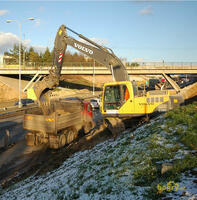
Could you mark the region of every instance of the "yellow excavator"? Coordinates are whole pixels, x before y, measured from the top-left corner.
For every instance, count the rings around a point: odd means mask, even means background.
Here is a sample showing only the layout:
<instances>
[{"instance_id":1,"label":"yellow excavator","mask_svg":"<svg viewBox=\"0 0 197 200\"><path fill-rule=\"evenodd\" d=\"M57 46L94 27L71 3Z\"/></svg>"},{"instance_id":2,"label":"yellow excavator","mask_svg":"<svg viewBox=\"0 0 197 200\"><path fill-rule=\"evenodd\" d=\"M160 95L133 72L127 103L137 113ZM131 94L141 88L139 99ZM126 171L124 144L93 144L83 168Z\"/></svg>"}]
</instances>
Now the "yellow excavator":
<instances>
[{"instance_id":1,"label":"yellow excavator","mask_svg":"<svg viewBox=\"0 0 197 200\"><path fill-rule=\"evenodd\" d=\"M185 100L189 99L193 97L197 96L197 83L196 83L178 91L176 89L166 90L153 90L147 92L143 90L139 90L139 89L135 81L131 82L132 81L123 81L119 82L113 82L104 84L103 90L102 103L102 114L104 118L105 125L115 136L119 132L125 130L125 124L122 122L135 117L145 116L146 117L151 114L157 112L165 112L174 108L180 105L185 102ZM172 82L174 81L170 80Z\"/></svg>"},{"instance_id":2,"label":"yellow excavator","mask_svg":"<svg viewBox=\"0 0 197 200\"><path fill-rule=\"evenodd\" d=\"M174 89L172 90L155 90L147 92L139 89L135 81L130 81L126 68L119 58L115 55L111 49L102 46L89 39L82 35L77 33L63 24L58 30L55 43L54 54L55 60L54 69L51 70L50 75L35 85L34 90L37 98L44 114L50 113L51 106L50 105L50 97L49 99L50 90L59 84L59 79L63 61L65 50L68 44L82 53L87 55L111 70L112 76L114 81L109 83L105 83L103 88L102 103L102 113L105 124L112 132L118 132L126 129L121 119L129 119L133 117L148 115L158 111L164 112L176 107L183 103L187 99L191 98L197 95L197 83L194 84L183 89L180 89L176 82L167 75L163 74L166 80L171 84ZM67 35L67 30L68 30L80 37L84 42L79 41Z\"/></svg>"}]
</instances>

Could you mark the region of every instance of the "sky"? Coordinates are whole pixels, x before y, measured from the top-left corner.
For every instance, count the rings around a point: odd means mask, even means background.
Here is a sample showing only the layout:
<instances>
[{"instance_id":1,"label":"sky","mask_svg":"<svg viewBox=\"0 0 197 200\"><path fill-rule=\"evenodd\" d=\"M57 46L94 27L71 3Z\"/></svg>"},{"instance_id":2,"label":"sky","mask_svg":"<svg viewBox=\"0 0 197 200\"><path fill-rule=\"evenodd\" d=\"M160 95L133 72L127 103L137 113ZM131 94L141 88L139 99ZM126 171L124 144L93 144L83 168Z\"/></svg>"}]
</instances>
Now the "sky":
<instances>
[{"instance_id":1,"label":"sky","mask_svg":"<svg viewBox=\"0 0 197 200\"><path fill-rule=\"evenodd\" d=\"M0 0L0 54L9 49L12 48L13 44L19 42L19 28L17 22L6 23L6 20L18 20L21 24L21 37L27 47L32 46L39 51L44 51L47 46L52 49L57 30L62 23L75 31L99 43L112 49L117 56L121 58L125 58L130 62L140 61L144 62L155 61L176 62L197 62L197 1L126 1L120 0L112 1L96 1L92 0L86 1L82 0L78 1L68 1L64 0L60 1L16 1L4 1ZM79 39L79 38L68 31L68 35ZM36 19L33 21L25 20L31 17Z\"/></svg>"}]
</instances>

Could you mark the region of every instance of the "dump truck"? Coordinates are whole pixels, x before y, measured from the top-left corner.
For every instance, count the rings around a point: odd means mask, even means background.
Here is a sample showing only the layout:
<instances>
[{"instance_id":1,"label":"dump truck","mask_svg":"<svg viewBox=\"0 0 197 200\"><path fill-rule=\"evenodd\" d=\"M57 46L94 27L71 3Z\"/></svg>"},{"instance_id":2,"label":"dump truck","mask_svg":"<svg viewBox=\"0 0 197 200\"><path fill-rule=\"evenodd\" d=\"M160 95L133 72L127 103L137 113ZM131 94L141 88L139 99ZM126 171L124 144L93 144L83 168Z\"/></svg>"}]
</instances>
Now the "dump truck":
<instances>
[{"instance_id":1,"label":"dump truck","mask_svg":"<svg viewBox=\"0 0 197 200\"><path fill-rule=\"evenodd\" d=\"M24 122L23 126L25 130L27 130L26 136L27 146L31 146L43 144L48 144L49 147L53 149L57 149L62 147L72 142L81 134L85 134L89 132L93 128L94 124L92 118L92 110L90 102L77 99L75 100L71 100L61 99L52 103L52 112L48 115L43 115L43 114L40 108L34 110L26 111L24 118Z\"/></svg>"}]
</instances>

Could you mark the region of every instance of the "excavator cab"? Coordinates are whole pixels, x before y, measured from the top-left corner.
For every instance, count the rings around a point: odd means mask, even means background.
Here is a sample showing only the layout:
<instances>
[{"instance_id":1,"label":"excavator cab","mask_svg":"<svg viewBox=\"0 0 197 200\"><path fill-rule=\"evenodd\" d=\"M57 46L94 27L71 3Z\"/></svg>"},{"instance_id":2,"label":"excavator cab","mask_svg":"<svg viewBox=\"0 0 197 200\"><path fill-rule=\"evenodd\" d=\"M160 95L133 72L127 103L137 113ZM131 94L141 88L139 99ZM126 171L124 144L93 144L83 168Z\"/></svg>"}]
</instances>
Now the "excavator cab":
<instances>
[{"instance_id":1,"label":"excavator cab","mask_svg":"<svg viewBox=\"0 0 197 200\"><path fill-rule=\"evenodd\" d=\"M108 86L105 88L104 99L104 105L103 103L104 110L110 110L119 109L121 105L121 89L120 85L111 85L113 86Z\"/></svg>"},{"instance_id":2,"label":"excavator cab","mask_svg":"<svg viewBox=\"0 0 197 200\"><path fill-rule=\"evenodd\" d=\"M126 104L126 102L128 102L132 95L131 94L131 89L132 88L128 87L132 85L128 85L127 82L123 81L124 82L118 82L111 84L106 84L104 85L103 94L103 107L102 107L104 112L113 113L111 112L118 113L118 110Z\"/></svg>"}]
</instances>

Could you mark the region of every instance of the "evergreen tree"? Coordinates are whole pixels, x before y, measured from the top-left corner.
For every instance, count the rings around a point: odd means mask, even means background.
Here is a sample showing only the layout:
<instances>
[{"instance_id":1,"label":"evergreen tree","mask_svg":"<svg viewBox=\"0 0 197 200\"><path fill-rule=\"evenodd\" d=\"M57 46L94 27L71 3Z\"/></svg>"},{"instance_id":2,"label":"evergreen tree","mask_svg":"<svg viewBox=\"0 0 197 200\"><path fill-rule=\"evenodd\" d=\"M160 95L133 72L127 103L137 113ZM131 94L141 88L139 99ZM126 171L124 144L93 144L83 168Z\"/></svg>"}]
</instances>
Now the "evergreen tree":
<instances>
[{"instance_id":1,"label":"evergreen tree","mask_svg":"<svg viewBox=\"0 0 197 200\"><path fill-rule=\"evenodd\" d=\"M28 54L28 60L31 64L32 65L39 65L41 60L39 54L38 53L34 51L33 47L30 47Z\"/></svg>"},{"instance_id":2,"label":"evergreen tree","mask_svg":"<svg viewBox=\"0 0 197 200\"><path fill-rule=\"evenodd\" d=\"M19 62L19 46L18 44L14 44L13 49L11 49L7 52L4 52L4 56L5 55L9 56L13 58L12 60L12 64L18 64ZM25 47L21 44L21 63L22 65L23 55Z\"/></svg>"},{"instance_id":3,"label":"evergreen tree","mask_svg":"<svg viewBox=\"0 0 197 200\"><path fill-rule=\"evenodd\" d=\"M41 53L36 52L33 47L30 47L28 51L22 44L21 47L21 64L23 64L23 56L25 55L25 64L27 65L29 64L35 66L33 65L43 66L47 65L51 65L53 56L53 52L50 52L48 46L43 54ZM84 55L81 53L76 53L78 52L72 53L70 51L66 51L64 57L64 65L67 65L68 63L74 65L74 63L77 65L79 65L79 61L81 64L84 63L84 65L92 65L93 61L93 59L89 58L90 59L85 59ZM18 44L14 44L13 49L10 49L8 52L4 52L4 55L7 55L13 58L12 63L13 64L18 64L19 58L19 46ZM96 62L95 63L97 65L101 65ZM25 50L25 54L24 53Z\"/></svg>"},{"instance_id":4,"label":"evergreen tree","mask_svg":"<svg viewBox=\"0 0 197 200\"><path fill-rule=\"evenodd\" d=\"M42 56L42 60L44 63L45 64L51 64L52 60L52 53L50 52L48 47L47 47L43 55Z\"/></svg>"}]
</instances>

